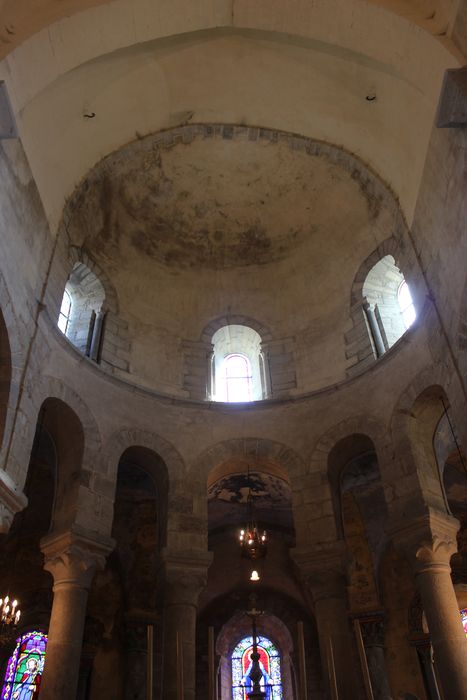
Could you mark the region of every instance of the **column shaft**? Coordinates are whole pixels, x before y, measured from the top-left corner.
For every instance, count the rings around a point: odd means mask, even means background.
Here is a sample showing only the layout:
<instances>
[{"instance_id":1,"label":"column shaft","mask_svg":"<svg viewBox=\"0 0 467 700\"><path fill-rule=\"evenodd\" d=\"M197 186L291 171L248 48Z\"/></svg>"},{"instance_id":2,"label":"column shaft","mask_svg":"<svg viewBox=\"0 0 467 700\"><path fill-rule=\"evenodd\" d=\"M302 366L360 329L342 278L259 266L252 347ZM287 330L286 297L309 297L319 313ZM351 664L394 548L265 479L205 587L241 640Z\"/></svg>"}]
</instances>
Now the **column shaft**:
<instances>
[{"instance_id":1,"label":"column shaft","mask_svg":"<svg viewBox=\"0 0 467 700\"><path fill-rule=\"evenodd\" d=\"M413 567L429 629L434 655L435 666L439 677L443 695L448 700L467 700L467 640L462 627L458 604L450 573L450 558L457 549L456 535L459 528L459 522L447 513L429 508L426 513L411 522L404 519L392 528L394 545L405 554Z\"/></svg>"},{"instance_id":2,"label":"column shaft","mask_svg":"<svg viewBox=\"0 0 467 700\"><path fill-rule=\"evenodd\" d=\"M462 627L457 600L452 584L449 566L440 564L419 572L416 577L430 633L434 654L435 663L444 693L446 698L456 698L456 700L467 700L467 641Z\"/></svg>"},{"instance_id":3,"label":"column shaft","mask_svg":"<svg viewBox=\"0 0 467 700\"><path fill-rule=\"evenodd\" d=\"M60 700L64 698L75 698L77 690L83 633L88 593L86 589L73 584L62 583L54 587L54 597L49 629L49 638L41 690L41 700Z\"/></svg>"},{"instance_id":4,"label":"column shaft","mask_svg":"<svg viewBox=\"0 0 467 700\"><path fill-rule=\"evenodd\" d=\"M173 603L167 605L165 609L164 630L164 700L177 700L177 689L178 675L180 671L179 664L182 664L183 674L183 700L195 700L195 670L196 664L195 653L196 621L197 609L195 605L187 603Z\"/></svg>"},{"instance_id":5,"label":"column shaft","mask_svg":"<svg viewBox=\"0 0 467 700\"><path fill-rule=\"evenodd\" d=\"M331 596L329 597L315 597L315 611L318 630L322 663L328 679L332 679L333 671L331 665L333 662L339 700L353 700L358 697L355 673L355 664L354 641L349 627L347 606L344 597Z\"/></svg>"}]
</instances>

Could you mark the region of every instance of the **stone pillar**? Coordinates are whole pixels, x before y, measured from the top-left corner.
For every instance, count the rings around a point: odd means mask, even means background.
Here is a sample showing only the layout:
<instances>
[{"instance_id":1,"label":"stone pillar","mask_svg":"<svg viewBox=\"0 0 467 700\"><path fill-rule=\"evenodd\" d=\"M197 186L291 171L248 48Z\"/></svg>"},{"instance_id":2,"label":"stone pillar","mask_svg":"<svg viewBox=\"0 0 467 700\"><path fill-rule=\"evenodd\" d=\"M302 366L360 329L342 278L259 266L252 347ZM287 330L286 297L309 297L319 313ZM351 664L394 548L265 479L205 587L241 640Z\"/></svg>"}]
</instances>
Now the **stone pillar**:
<instances>
[{"instance_id":1,"label":"stone pillar","mask_svg":"<svg viewBox=\"0 0 467 700\"><path fill-rule=\"evenodd\" d=\"M129 613L125 615L125 642L126 662L125 685L125 700L146 700L147 696L147 673L148 651L148 625L155 625L156 619L154 613L143 614Z\"/></svg>"},{"instance_id":2,"label":"stone pillar","mask_svg":"<svg viewBox=\"0 0 467 700\"><path fill-rule=\"evenodd\" d=\"M381 357L386 351L384 343L378 323L374 310L369 303L365 300L363 304L363 309L366 315L371 332L375 347L376 351L377 357Z\"/></svg>"},{"instance_id":3,"label":"stone pillar","mask_svg":"<svg viewBox=\"0 0 467 700\"><path fill-rule=\"evenodd\" d=\"M361 628L363 642L374 700L392 700L386 665L384 645L384 618L380 613L375 615L365 616L359 620Z\"/></svg>"},{"instance_id":4,"label":"stone pillar","mask_svg":"<svg viewBox=\"0 0 467 700\"><path fill-rule=\"evenodd\" d=\"M163 688L162 697L166 700L178 700L178 683L182 685L183 700L195 700L196 638L196 624L198 599L207 582L207 570L212 558L211 553L203 552L199 558L185 556L181 557L173 557L164 552L165 580L165 596L163 628L164 632L163 647Z\"/></svg>"},{"instance_id":5,"label":"stone pillar","mask_svg":"<svg viewBox=\"0 0 467 700\"><path fill-rule=\"evenodd\" d=\"M104 628L103 624L98 620L88 617L85 622L83 643L80 663L77 695L75 700L87 700L89 693L92 680L92 673L94 660L102 640Z\"/></svg>"},{"instance_id":6,"label":"stone pillar","mask_svg":"<svg viewBox=\"0 0 467 700\"><path fill-rule=\"evenodd\" d=\"M330 697L334 697L333 692L334 680L339 700L354 700L359 697L356 667L358 658L353 635L350 626L345 575L346 567L346 550L344 542L338 542L324 551L307 554L295 550L294 558L303 573L314 602L315 614L319 638L323 675L329 687Z\"/></svg>"},{"instance_id":7,"label":"stone pillar","mask_svg":"<svg viewBox=\"0 0 467 700\"><path fill-rule=\"evenodd\" d=\"M92 331L92 335L90 345L89 355L90 359L96 362L98 361L101 347L102 343L102 335L106 313L107 312L101 308L96 314Z\"/></svg>"},{"instance_id":8,"label":"stone pillar","mask_svg":"<svg viewBox=\"0 0 467 700\"><path fill-rule=\"evenodd\" d=\"M41 700L60 700L67 697L71 700L76 698L88 593L95 571L99 568L103 568L105 557L112 549L110 541L98 542L87 537L73 532L69 532L59 535L49 535L41 541L41 548L45 557L44 568L50 572L54 579L54 596L49 627L49 636L43 677L41 687Z\"/></svg>"},{"instance_id":9,"label":"stone pillar","mask_svg":"<svg viewBox=\"0 0 467 700\"><path fill-rule=\"evenodd\" d=\"M467 700L467 640L463 630L457 601L450 574L450 561L452 554L457 551L456 535L459 528L459 522L450 515L430 509L426 514L410 522L394 523L390 530L396 548L404 553L412 565L427 621L434 653L434 660L442 688L444 697L459 700Z\"/></svg>"}]
</instances>

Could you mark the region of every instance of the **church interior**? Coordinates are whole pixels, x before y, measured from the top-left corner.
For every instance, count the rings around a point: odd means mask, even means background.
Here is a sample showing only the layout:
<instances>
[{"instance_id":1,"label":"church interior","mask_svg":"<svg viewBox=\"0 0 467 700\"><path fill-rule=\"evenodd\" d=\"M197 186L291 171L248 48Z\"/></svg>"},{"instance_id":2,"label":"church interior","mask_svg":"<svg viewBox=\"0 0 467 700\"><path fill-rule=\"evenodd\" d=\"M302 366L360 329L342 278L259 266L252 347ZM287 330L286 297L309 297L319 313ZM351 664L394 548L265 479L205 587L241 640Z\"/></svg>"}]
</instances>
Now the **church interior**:
<instances>
[{"instance_id":1,"label":"church interior","mask_svg":"<svg viewBox=\"0 0 467 700\"><path fill-rule=\"evenodd\" d=\"M467 700L467 234L467 0L0 0L0 700Z\"/></svg>"}]
</instances>

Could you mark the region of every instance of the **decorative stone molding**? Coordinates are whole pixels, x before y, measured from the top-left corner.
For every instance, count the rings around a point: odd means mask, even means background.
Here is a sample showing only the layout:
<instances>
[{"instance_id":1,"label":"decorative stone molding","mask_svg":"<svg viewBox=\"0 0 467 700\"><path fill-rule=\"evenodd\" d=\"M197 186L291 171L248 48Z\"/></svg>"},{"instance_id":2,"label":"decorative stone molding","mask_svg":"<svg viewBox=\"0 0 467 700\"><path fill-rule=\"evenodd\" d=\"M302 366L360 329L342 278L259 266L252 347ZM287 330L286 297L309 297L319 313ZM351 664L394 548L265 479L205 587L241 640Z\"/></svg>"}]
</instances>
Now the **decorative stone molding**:
<instances>
[{"instance_id":1,"label":"decorative stone molding","mask_svg":"<svg viewBox=\"0 0 467 700\"><path fill-rule=\"evenodd\" d=\"M395 547L405 555L414 568L416 575L429 571L444 570L450 571L450 558L457 550L457 541L456 536L460 526L459 521L455 518L445 513L429 509L426 514L414 520L395 523L390 527L388 532L394 543Z\"/></svg>"},{"instance_id":2,"label":"decorative stone molding","mask_svg":"<svg viewBox=\"0 0 467 700\"><path fill-rule=\"evenodd\" d=\"M52 533L41 540L41 549L45 558L44 568L52 574L54 579L54 591L59 587L68 586L89 589L96 570L104 568L106 557L114 547L114 541L109 538L94 539L85 533L70 531L58 534Z\"/></svg>"},{"instance_id":3,"label":"decorative stone molding","mask_svg":"<svg viewBox=\"0 0 467 700\"><path fill-rule=\"evenodd\" d=\"M7 533L12 523L14 515L22 510L26 507L28 502L27 498L22 491L18 490L17 486L5 471L0 468L0 533Z\"/></svg>"}]
</instances>

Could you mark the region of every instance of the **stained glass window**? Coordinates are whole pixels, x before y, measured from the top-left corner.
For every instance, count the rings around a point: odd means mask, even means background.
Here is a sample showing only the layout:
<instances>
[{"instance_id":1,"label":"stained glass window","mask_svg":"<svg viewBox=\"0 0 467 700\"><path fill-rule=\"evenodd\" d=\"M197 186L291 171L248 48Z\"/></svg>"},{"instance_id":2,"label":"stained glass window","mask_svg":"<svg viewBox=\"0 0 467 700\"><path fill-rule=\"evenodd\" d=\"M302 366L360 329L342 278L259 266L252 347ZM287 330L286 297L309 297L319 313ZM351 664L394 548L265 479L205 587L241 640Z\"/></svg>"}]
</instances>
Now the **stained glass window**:
<instances>
[{"instance_id":1,"label":"stained glass window","mask_svg":"<svg viewBox=\"0 0 467 700\"><path fill-rule=\"evenodd\" d=\"M22 635L17 641L15 649L8 662L1 696L1 700L38 700L40 687L44 664L47 641L47 636L40 632L34 631Z\"/></svg>"},{"instance_id":2,"label":"stained glass window","mask_svg":"<svg viewBox=\"0 0 467 700\"><path fill-rule=\"evenodd\" d=\"M467 609L461 609L460 612L463 626L465 634L467 635Z\"/></svg>"},{"instance_id":3,"label":"stained glass window","mask_svg":"<svg viewBox=\"0 0 467 700\"><path fill-rule=\"evenodd\" d=\"M269 639L259 636L257 646L260 657L259 662L262 673L261 686L267 700L283 700L279 651ZM251 669L251 655L253 648L253 639L250 635L239 642L232 653L232 682L233 700L247 700L248 693L252 691L252 686L249 676Z\"/></svg>"}]
</instances>

